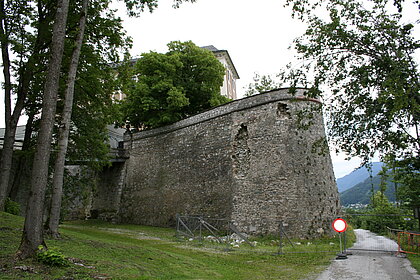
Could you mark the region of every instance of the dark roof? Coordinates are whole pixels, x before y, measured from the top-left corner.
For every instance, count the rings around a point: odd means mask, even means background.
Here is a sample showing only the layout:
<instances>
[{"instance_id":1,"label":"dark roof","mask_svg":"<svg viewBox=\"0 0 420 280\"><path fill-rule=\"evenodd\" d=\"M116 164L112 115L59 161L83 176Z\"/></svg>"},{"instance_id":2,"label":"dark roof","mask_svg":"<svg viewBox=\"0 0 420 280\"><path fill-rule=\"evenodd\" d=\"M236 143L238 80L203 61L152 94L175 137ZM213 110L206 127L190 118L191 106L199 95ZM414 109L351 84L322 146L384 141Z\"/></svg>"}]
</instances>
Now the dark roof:
<instances>
[{"instance_id":1,"label":"dark roof","mask_svg":"<svg viewBox=\"0 0 420 280\"><path fill-rule=\"evenodd\" d=\"M200 48L206 49L213 52L219 51L217 48L212 45L208 45L210 46L204 46Z\"/></svg>"}]
</instances>

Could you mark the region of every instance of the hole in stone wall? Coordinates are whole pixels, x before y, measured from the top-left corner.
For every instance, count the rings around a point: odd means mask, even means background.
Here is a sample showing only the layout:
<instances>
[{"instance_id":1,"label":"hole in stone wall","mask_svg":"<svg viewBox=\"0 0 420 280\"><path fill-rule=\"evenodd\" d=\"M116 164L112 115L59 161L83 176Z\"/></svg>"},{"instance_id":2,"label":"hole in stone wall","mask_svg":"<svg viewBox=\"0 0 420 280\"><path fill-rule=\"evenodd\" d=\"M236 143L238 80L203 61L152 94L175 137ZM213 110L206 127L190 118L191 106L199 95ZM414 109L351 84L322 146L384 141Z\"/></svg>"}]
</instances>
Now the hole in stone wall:
<instances>
[{"instance_id":1,"label":"hole in stone wall","mask_svg":"<svg viewBox=\"0 0 420 280\"><path fill-rule=\"evenodd\" d=\"M248 129L245 124L241 124L241 126L238 131L234 139L233 148L234 153L232 157L233 159L233 172L236 177L245 177L248 173L250 162L250 155L251 151L248 145Z\"/></svg>"},{"instance_id":2,"label":"hole in stone wall","mask_svg":"<svg viewBox=\"0 0 420 280\"><path fill-rule=\"evenodd\" d=\"M290 114L289 109L287 104L283 103L278 103L277 110L277 116L281 119L288 119L290 118Z\"/></svg>"}]
</instances>

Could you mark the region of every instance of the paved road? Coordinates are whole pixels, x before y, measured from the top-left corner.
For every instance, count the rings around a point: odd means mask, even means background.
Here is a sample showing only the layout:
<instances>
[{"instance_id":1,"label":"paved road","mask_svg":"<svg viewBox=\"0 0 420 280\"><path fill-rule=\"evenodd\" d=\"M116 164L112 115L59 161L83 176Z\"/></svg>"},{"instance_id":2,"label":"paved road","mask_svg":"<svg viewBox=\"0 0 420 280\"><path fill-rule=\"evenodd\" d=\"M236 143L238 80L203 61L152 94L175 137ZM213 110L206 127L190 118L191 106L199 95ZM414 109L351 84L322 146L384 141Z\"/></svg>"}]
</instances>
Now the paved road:
<instances>
[{"instance_id":1,"label":"paved road","mask_svg":"<svg viewBox=\"0 0 420 280\"><path fill-rule=\"evenodd\" d=\"M347 260L334 260L330 266L316 279L319 280L352 280L354 279L361 280L420 280L420 277L407 259L398 256L394 253L384 252L352 251L353 255L349 255ZM357 229L355 230L357 241L352 248L363 249L371 249L373 245L375 250L391 250L399 248L395 242L383 237L380 237L366 230Z\"/></svg>"}]
</instances>

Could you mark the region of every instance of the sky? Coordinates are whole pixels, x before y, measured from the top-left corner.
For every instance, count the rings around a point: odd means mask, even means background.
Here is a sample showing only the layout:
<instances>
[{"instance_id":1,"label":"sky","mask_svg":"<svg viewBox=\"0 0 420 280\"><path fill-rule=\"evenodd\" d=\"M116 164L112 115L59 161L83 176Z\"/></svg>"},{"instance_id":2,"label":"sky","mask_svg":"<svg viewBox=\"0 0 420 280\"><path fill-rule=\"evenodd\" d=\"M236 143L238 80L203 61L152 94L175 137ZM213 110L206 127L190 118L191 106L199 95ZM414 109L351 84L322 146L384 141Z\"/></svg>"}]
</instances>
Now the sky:
<instances>
[{"instance_id":1,"label":"sky","mask_svg":"<svg viewBox=\"0 0 420 280\"><path fill-rule=\"evenodd\" d=\"M199 0L195 3L183 3L178 10L172 8L173 0L158 0L159 7L152 13L145 12L138 18L130 18L126 15L122 2L114 3L113 7L118 9L117 15L123 19L123 25L127 33L133 40L132 57L138 57L143 53L151 51L166 52L168 43L175 40L186 41L190 40L199 46L213 45L219 49L228 51L239 74L240 78L237 82L237 89L238 97L242 97L248 84L252 82L255 74L275 74L288 63L296 64L293 49L288 48L292 45L294 39L304 33L305 25L298 21L291 18L291 9L283 6L284 1L278 0ZM336 178L339 178L349 173L361 164L359 159L345 160L345 154L336 155L332 151L331 156L333 161ZM0 127L4 127L4 104L0 108ZM3 101L1 93L0 97Z\"/></svg>"},{"instance_id":2,"label":"sky","mask_svg":"<svg viewBox=\"0 0 420 280\"><path fill-rule=\"evenodd\" d=\"M276 73L293 58L293 51L288 49L295 37L304 32L305 26L297 20L291 20L290 8L284 8L279 0L199 0L195 3L183 3L179 9L172 9L173 0L158 0L159 6L153 13L143 13L140 18L130 18L125 15L124 9L120 8L118 15L124 19L124 26L129 36L133 38L134 44L131 54L136 57L145 52L154 51L163 52L167 50L166 44L174 40L185 41L191 40L198 46L213 45L219 49L228 51L239 74L240 78L237 85L238 94L243 93L243 88L251 82L255 72L262 74ZM122 3L115 7L123 7Z\"/></svg>"}]
</instances>

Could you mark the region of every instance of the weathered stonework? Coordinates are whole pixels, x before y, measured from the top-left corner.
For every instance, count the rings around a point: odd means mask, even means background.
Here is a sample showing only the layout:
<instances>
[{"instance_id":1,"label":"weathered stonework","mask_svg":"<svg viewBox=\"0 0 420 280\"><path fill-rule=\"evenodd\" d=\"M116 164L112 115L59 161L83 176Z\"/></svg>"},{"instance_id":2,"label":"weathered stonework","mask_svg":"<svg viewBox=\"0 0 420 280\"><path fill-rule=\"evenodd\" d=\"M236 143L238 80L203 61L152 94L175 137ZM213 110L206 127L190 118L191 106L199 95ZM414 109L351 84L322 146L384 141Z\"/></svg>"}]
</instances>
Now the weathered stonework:
<instances>
[{"instance_id":1,"label":"weathered stonework","mask_svg":"<svg viewBox=\"0 0 420 280\"><path fill-rule=\"evenodd\" d=\"M328 231L332 217L336 215L339 208L339 200L329 152L320 153L325 135L322 113L312 109L320 109L321 104L315 100L303 98L303 90L298 90L295 97L288 94L286 88L238 100L162 128L126 135L124 146L128 151L130 157L120 169L119 182L111 188L106 184L108 191L101 194L108 196L102 203L115 212L115 221L160 226L174 226L176 213L185 214L196 214L231 219L242 231L258 234L272 233L278 230L276 221L284 221L290 235L303 237L314 234L321 228ZM313 112L314 118L301 118L309 108Z\"/></svg>"},{"instance_id":2,"label":"weathered stonework","mask_svg":"<svg viewBox=\"0 0 420 280\"><path fill-rule=\"evenodd\" d=\"M113 222L118 222L119 220L117 214L120 207L120 203L122 190L124 184L126 173L126 165L120 162L116 162L109 166L104 168L98 175L98 188L93 199L93 203L91 213L91 218L97 218L108 221Z\"/></svg>"}]
</instances>

